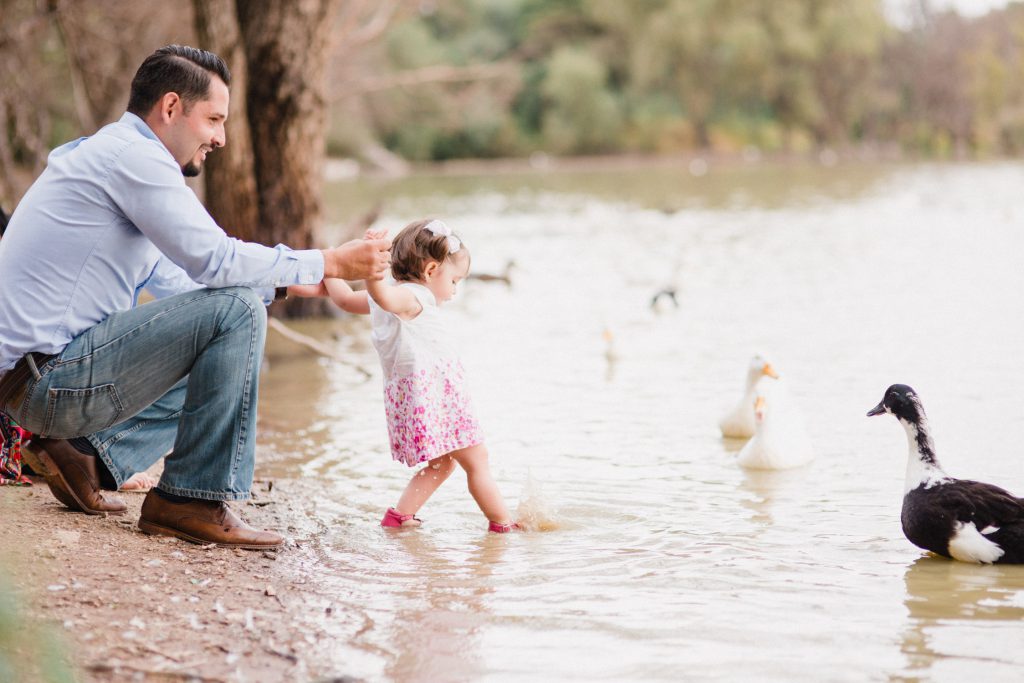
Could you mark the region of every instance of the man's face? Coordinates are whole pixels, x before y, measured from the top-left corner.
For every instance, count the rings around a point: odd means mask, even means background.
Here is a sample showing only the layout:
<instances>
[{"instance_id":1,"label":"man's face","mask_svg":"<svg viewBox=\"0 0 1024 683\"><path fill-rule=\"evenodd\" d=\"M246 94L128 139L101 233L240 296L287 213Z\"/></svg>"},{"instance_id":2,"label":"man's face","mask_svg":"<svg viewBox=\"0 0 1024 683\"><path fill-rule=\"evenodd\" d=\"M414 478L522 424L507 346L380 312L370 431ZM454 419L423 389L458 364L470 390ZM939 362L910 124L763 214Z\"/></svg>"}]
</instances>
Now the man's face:
<instances>
[{"instance_id":1,"label":"man's face","mask_svg":"<svg viewBox=\"0 0 1024 683\"><path fill-rule=\"evenodd\" d=\"M226 144L225 123L228 114L229 96L229 89L219 77L211 75L211 80L208 99L196 101L186 110L181 99L174 106L162 140L181 167L183 175L190 177L198 176L209 152Z\"/></svg>"}]
</instances>

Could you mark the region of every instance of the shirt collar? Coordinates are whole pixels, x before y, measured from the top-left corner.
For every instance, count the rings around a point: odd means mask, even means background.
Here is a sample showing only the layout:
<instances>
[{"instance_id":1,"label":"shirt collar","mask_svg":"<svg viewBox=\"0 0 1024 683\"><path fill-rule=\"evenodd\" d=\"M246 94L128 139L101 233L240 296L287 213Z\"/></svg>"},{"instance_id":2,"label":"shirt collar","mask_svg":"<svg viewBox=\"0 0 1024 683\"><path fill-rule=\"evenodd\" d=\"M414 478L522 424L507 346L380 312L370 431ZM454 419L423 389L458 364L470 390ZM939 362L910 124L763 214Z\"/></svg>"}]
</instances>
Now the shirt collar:
<instances>
[{"instance_id":1,"label":"shirt collar","mask_svg":"<svg viewBox=\"0 0 1024 683\"><path fill-rule=\"evenodd\" d=\"M157 136L143 119L131 112L125 112L119 122L129 125L136 129L139 133L148 138L160 142Z\"/></svg>"}]
</instances>

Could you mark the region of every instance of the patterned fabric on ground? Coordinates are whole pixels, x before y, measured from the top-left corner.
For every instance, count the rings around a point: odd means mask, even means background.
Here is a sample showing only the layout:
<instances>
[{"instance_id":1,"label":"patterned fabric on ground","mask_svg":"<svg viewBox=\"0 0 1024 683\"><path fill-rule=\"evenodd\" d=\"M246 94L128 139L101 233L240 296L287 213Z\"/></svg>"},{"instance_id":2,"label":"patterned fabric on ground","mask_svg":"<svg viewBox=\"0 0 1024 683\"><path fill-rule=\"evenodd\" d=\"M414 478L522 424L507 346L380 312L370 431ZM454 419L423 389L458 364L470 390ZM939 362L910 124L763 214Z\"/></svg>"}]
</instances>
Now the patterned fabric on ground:
<instances>
[{"instance_id":1,"label":"patterned fabric on ground","mask_svg":"<svg viewBox=\"0 0 1024 683\"><path fill-rule=\"evenodd\" d=\"M22 474L21 444L26 433L19 427L4 413L0 413L0 485L24 485L29 486L33 483Z\"/></svg>"}]
</instances>

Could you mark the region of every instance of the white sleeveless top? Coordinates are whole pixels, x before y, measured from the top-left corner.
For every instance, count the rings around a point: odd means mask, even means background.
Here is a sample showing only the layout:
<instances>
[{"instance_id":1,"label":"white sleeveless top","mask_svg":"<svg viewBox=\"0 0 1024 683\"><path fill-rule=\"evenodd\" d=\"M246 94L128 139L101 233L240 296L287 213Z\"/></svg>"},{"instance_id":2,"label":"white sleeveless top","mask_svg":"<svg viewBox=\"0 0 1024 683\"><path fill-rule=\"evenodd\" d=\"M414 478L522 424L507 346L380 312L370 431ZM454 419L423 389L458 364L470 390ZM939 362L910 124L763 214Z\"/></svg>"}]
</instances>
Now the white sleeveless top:
<instances>
[{"instance_id":1,"label":"white sleeveless top","mask_svg":"<svg viewBox=\"0 0 1024 683\"><path fill-rule=\"evenodd\" d=\"M386 381L409 375L418 369L457 359L455 351L448 342L440 310L433 294L427 287L416 283L402 283L397 285L410 290L422 306L421 312L412 320L405 320L383 309L368 296L372 329L371 340L379 354Z\"/></svg>"},{"instance_id":2,"label":"white sleeveless top","mask_svg":"<svg viewBox=\"0 0 1024 683\"><path fill-rule=\"evenodd\" d=\"M434 296L427 287L414 283L400 283L414 293L423 310L412 320L404 320L383 309L369 296L372 331L371 338L380 358L385 377L384 398L392 456L396 460L412 466L482 442L483 436L465 384L463 367L446 335L441 314Z\"/></svg>"}]
</instances>

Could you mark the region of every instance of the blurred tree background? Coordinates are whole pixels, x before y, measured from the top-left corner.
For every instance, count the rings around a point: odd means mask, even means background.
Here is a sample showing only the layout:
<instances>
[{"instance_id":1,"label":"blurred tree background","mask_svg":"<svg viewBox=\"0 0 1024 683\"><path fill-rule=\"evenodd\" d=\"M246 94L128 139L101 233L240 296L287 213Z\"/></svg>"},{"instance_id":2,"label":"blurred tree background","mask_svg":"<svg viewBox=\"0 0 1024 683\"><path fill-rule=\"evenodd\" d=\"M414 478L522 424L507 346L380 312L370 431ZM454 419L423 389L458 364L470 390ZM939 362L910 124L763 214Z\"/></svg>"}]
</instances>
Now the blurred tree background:
<instances>
[{"instance_id":1,"label":"blurred tree background","mask_svg":"<svg viewBox=\"0 0 1024 683\"><path fill-rule=\"evenodd\" d=\"M322 218L319 191L325 154L355 158L363 168L395 172L412 163L477 158L610 154L802 154L822 151L955 158L1018 154L1024 146L1024 3L1016 2L977 18L930 10L929 0L885 0L911 8L908 21L897 27L888 20L882 0L347 0L197 0L174 3L152 0L0 0L0 202L10 210L43 167L50 148L120 117L131 78L142 58L170 41L203 46L225 56L235 74L228 147L210 157L205 196L210 211L236 236L313 247Z\"/></svg>"},{"instance_id":2,"label":"blurred tree background","mask_svg":"<svg viewBox=\"0 0 1024 683\"><path fill-rule=\"evenodd\" d=\"M535 152L565 155L707 151L718 153L885 149L939 157L1017 154L1024 141L1024 2L972 19L928 9L928 2L914 0L914 21L900 29L888 23L879 0L451 0L323 0L307 3L195 0L193 4L140 0L0 0L0 199L13 204L42 167L49 149L74 136L90 133L122 112L131 75L142 58L157 46L174 41L201 44L224 53L244 83L246 58L260 65L257 26L283 27L286 18L314 6L303 41L286 32L277 44L305 48L288 59L299 66L237 101L242 108L235 120L246 124L245 108L279 112L262 123L264 129L287 125L280 112L288 111L308 129L293 135L375 168L402 168L402 162L525 156ZM277 96L305 78L313 96L283 104ZM269 192L265 182L250 187L268 208L296 190ZM241 149L242 165L264 152ZM228 215L242 215L256 204L247 201ZM325 132L316 132L318 117L324 117Z\"/></svg>"}]
</instances>

